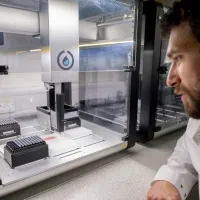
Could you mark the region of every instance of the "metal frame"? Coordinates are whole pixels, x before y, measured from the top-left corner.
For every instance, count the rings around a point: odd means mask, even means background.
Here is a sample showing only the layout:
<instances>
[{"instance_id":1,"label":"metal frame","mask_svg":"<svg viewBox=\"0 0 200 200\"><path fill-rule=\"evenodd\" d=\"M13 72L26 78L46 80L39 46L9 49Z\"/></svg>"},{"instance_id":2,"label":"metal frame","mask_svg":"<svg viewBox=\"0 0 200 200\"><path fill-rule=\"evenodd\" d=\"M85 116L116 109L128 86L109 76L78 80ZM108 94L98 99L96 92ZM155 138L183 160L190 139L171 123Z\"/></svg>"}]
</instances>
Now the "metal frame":
<instances>
[{"instance_id":1,"label":"metal frame","mask_svg":"<svg viewBox=\"0 0 200 200\"><path fill-rule=\"evenodd\" d=\"M163 9L162 4L158 3L154 1L147 1L149 2L144 2L144 6L143 13L146 17L144 40L144 51L152 51L152 67L149 62L144 62L143 69L143 76L141 94L141 104L140 121L139 130L136 137L137 142L142 142L142 143L150 141L154 138L154 133L156 130L156 113L158 97L159 76L159 72L161 53L161 31L159 25L159 16L163 13Z\"/></svg>"},{"instance_id":2,"label":"metal frame","mask_svg":"<svg viewBox=\"0 0 200 200\"><path fill-rule=\"evenodd\" d=\"M127 118L127 125L128 137L127 135L128 147L126 148L130 148L134 146L136 141L137 129L137 114L138 106L139 86L139 81L140 61L141 48L142 28L142 22L143 4L143 0L139 0L135 2L136 4L135 9L136 7L135 14L135 26L134 31L135 29L134 36L134 41L136 41L135 46L136 44L135 53L135 59L133 58L135 62L133 68L129 73L130 73L129 77L128 100L128 104L127 111L128 109Z\"/></svg>"}]
</instances>

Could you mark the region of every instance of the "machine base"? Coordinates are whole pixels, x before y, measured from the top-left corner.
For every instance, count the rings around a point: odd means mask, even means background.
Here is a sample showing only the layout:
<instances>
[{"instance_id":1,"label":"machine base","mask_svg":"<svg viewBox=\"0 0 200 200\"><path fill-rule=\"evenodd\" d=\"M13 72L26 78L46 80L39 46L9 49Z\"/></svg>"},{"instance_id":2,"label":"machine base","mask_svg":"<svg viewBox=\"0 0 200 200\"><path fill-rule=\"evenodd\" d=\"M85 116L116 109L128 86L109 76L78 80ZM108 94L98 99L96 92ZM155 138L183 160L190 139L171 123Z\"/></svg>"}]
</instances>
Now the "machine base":
<instances>
[{"instance_id":1,"label":"machine base","mask_svg":"<svg viewBox=\"0 0 200 200\"><path fill-rule=\"evenodd\" d=\"M0 196L3 196L49 178L60 174L101 158L123 150L126 148L127 144L123 142L121 138L111 132L107 133L105 128L95 125L93 128L91 123L91 129L95 128L95 134L93 134L93 131L89 129L81 127L65 131L65 132L61 134L57 133L52 133L45 131L36 134L45 140L49 147L49 158L41 160L18 167L13 169L7 164L3 158L3 153L4 143L0 149L0 176L2 183L0 187ZM33 134L27 134L21 137L27 137ZM88 125L88 121L84 123Z\"/></svg>"}]
</instances>

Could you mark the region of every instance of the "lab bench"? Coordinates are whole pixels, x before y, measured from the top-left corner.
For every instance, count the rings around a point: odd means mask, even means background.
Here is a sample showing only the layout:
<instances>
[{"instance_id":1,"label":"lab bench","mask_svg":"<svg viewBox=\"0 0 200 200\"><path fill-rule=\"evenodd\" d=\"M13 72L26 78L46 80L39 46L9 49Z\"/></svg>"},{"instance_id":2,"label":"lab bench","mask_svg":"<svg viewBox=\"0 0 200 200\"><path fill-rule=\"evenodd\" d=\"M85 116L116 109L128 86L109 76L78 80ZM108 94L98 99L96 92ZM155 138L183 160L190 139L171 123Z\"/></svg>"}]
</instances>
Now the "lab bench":
<instances>
[{"instance_id":1,"label":"lab bench","mask_svg":"<svg viewBox=\"0 0 200 200\"><path fill-rule=\"evenodd\" d=\"M56 199L63 200L113 200L145 200L145 196L151 182L160 166L166 163L167 159L172 153L177 141L185 131L183 129L174 133L159 137L145 145L138 144L133 148L102 159L66 173L37 184L23 190L2 198L2 200L20 200L24 199L37 200L52 200ZM192 193L188 200L193 200L198 199L198 188L196 187Z\"/></svg>"}]
</instances>

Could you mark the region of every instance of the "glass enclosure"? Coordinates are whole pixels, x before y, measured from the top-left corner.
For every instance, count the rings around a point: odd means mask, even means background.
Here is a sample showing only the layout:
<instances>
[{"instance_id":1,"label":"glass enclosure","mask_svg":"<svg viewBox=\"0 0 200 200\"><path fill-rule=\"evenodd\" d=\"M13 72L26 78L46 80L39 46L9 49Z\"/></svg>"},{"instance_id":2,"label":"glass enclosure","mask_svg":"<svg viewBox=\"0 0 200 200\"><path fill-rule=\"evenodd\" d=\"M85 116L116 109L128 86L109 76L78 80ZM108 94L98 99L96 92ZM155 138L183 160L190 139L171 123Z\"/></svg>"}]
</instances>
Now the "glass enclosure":
<instances>
[{"instance_id":1,"label":"glass enclosure","mask_svg":"<svg viewBox=\"0 0 200 200\"><path fill-rule=\"evenodd\" d=\"M4 33L4 45L0 46L0 177L2 185L0 192L0 196L21 188L27 187L27 183L32 184L73 169L134 146L135 142L135 129L137 110L137 95L138 88L132 83L137 81L138 75L133 66L135 60L135 41L134 37L135 27L135 9L134 0L132 6L121 1L113 0L81 0L77 1L71 0L62 1L53 0L49 1L37 0L32 4L26 0L19 0L13 4L6 1L2 4L17 10L18 16L24 18L22 13L25 9L35 23L29 23L29 35L25 35L27 28L27 24L24 25L23 34L14 29L12 33ZM37 34L32 33L32 25L36 31L41 31ZM133 103L128 99L134 99ZM130 118L132 123L128 123ZM130 85L129 78L132 84Z\"/></svg>"},{"instance_id":2,"label":"glass enclosure","mask_svg":"<svg viewBox=\"0 0 200 200\"><path fill-rule=\"evenodd\" d=\"M96 23L98 27L97 35L91 40L80 39L80 91L79 95L80 101L80 116L85 119L93 122L123 134L127 128L126 122L127 118L128 84L128 73L124 73L124 66L128 66L132 65L134 56L133 54L134 50L134 44L133 40L134 34L134 9L133 5L129 5L119 1L100 1L96 0L94 5L94 2L83 0L85 1L80 1L80 19L92 23Z\"/></svg>"},{"instance_id":3,"label":"glass enclosure","mask_svg":"<svg viewBox=\"0 0 200 200\"><path fill-rule=\"evenodd\" d=\"M79 14L81 26L80 31L80 53L79 80L71 83L71 92L65 95L71 95L71 106L78 108L78 112L81 119L81 126L92 130L94 134L100 132L105 134L118 135L122 138L127 135L126 130L128 91L128 73L124 73L124 66L128 66L133 65L134 53L134 5L126 4L120 1L108 0L79 0ZM40 36L35 37L9 33L4 33L4 45L0 47L0 65L4 65L9 67L8 74L0 77L0 120L5 119L14 118L20 125L22 135L27 134L37 134L46 133L48 124L40 119L38 124L37 107L47 106L47 92L41 79L41 68L42 70ZM34 11L37 11L37 5L34 5Z\"/></svg>"}]
</instances>

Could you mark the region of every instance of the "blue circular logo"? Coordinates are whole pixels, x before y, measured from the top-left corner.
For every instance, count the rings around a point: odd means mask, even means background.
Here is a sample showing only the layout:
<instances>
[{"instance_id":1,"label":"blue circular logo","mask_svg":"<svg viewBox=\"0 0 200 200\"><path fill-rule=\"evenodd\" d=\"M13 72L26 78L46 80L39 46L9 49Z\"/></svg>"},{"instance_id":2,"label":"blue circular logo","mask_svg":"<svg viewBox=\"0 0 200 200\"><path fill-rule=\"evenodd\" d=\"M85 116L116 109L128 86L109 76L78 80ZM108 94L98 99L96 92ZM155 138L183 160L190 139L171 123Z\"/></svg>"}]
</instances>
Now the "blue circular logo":
<instances>
[{"instance_id":1,"label":"blue circular logo","mask_svg":"<svg viewBox=\"0 0 200 200\"><path fill-rule=\"evenodd\" d=\"M64 70L68 70L72 68L74 64L74 58L73 54L69 51L62 51L58 54L57 61L57 62L60 68Z\"/></svg>"}]
</instances>

